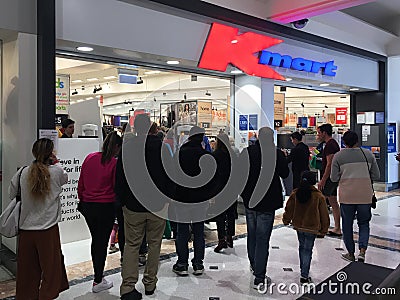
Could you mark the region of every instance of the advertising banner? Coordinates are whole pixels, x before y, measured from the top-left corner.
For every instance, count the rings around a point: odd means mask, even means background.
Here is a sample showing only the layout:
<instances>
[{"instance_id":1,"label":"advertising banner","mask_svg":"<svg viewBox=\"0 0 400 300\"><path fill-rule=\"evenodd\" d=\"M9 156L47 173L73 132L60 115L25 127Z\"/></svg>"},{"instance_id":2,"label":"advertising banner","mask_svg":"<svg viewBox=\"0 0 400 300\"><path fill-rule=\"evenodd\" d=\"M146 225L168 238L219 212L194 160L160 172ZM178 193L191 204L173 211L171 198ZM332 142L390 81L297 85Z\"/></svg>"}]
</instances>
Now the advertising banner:
<instances>
[{"instance_id":1,"label":"advertising banner","mask_svg":"<svg viewBox=\"0 0 400 300\"><path fill-rule=\"evenodd\" d=\"M204 101L198 101L197 104L197 112L198 122L198 126L204 128L211 128L212 126L212 102Z\"/></svg>"},{"instance_id":2,"label":"advertising banner","mask_svg":"<svg viewBox=\"0 0 400 300\"><path fill-rule=\"evenodd\" d=\"M395 153L397 152L396 147L396 124L394 123L389 123L387 126L387 152L390 153Z\"/></svg>"},{"instance_id":3,"label":"advertising banner","mask_svg":"<svg viewBox=\"0 0 400 300\"><path fill-rule=\"evenodd\" d=\"M347 123L347 112L348 108L346 107L342 107L344 108L336 108L336 112L335 116L336 120L336 124L341 125L346 125Z\"/></svg>"},{"instance_id":4,"label":"advertising banner","mask_svg":"<svg viewBox=\"0 0 400 300\"><path fill-rule=\"evenodd\" d=\"M247 131L248 129L248 115L239 115L239 130L242 131Z\"/></svg>"},{"instance_id":5,"label":"advertising banner","mask_svg":"<svg viewBox=\"0 0 400 300\"><path fill-rule=\"evenodd\" d=\"M281 93L274 93L274 120L284 120L285 118L285 94Z\"/></svg>"},{"instance_id":6,"label":"advertising banner","mask_svg":"<svg viewBox=\"0 0 400 300\"><path fill-rule=\"evenodd\" d=\"M67 115L69 114L70 94L70 79L69 75L56 75L56 114L60 114Z\"/></svg>"},{"instance_id":7,"label":"advertising banner","mask_svg":"<svg viewBox=\"0 0 400 300\"><path fill-rule=\"evenodd\" d=\"M62 187L62 191L60 195L61 205L61 221L59 224L61 241L63 244L83 240L90 238L90 234L83 216L76 210L78 201L77 187L81 169L84 160L88 154L99 150L99 140L92 138L80 138L78 139L73 138L69 139L59 139L59 147L57 155L61 165L68 175L68 182Z\"/></svg>"}]
</instances>

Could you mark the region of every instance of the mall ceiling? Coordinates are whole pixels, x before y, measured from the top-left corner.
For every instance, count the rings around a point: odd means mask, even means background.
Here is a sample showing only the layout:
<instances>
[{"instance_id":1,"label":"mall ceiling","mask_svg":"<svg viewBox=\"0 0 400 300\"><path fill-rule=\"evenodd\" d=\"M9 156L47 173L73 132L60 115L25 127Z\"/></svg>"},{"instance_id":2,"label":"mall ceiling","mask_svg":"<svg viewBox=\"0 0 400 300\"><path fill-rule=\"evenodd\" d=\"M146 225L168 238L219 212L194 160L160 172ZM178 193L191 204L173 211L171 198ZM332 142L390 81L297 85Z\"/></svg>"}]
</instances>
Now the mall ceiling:
<instances>
[{"instance_id":1,"label":"mall ceiling","mask_svg":"<svg viewBox=\"0 0 400 300\"><path fill-rule=\"evenodd\" d=\"M400 0L293 0L289 1L275 0L201 0L210 3L274 22L291 26L291 22L306 18L310 20L306 26L300 30L367 50L380 54L390 56L395 56L400 55Z\"/></svg>"}]
</instances>

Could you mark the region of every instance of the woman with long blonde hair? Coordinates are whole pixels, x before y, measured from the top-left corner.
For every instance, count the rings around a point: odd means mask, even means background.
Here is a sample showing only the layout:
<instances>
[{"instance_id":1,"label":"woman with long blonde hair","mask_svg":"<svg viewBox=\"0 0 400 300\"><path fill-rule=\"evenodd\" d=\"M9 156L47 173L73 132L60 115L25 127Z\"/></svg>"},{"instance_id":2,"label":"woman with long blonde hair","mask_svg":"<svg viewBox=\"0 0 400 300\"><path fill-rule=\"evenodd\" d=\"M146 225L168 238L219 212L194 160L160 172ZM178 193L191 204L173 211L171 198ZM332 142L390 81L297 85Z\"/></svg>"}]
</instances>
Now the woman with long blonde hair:
<instances>
[{"instance_id":1,"label":"woman with long blonde hair","mask_svg":"<svg viewBox=\"0 0 400 300\"><path fill-rule=\"evenodd\" d=\"M67 183L68 175L61 167L55 164L57 160L53 153L54 145L50 139L42 138L33 143L32 153L35 159L31 165L18 171L13 177L9 189L10 199L16 198L20 181L21 193L21 210L19 226L20 230L18 241L17 270L16 299L21 300L31 299L48 300L57 298L59 293L69 288L61 247L58 224L61 218L61 205L59 196L62 190L61 186Z\"/></svg>"}]
</instances>

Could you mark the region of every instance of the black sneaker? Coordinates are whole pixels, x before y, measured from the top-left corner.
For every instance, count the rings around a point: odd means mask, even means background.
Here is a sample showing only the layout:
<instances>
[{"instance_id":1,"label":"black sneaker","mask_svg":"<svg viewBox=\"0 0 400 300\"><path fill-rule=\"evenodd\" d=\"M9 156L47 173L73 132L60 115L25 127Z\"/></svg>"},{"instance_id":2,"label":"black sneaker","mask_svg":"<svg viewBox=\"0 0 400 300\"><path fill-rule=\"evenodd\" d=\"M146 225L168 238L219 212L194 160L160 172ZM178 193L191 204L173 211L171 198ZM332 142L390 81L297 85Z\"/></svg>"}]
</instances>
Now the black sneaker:
<instances>
[{"instance_id":1,"label":"black sneaker","mask_svg":"<svg viewBox=\"0 0 400 300\"><path fill-rule=\"evenodd\" d=\"M300 283L303 284L310 284L314 282L312 280L311 277L306 278L302 277L300 279Z\"/></svg>"},{"instance_id":2,"label":"black sneaker","mask_svg":"<svg viewBox=\"0 0 400 300\"><path fill-rule=\"evenodd\" d=\"M142 293L138 292L135 288L133 291L126 294L122 295L120 299L123 300L141 300L142 298Z\"/></svg>"},{"instance_id":3,"label":"black sneaker","mask_svg":"<svg viewBox=\"0 0 400 300\"><path fill-rule=\"evenodd\" d=\"M190 275L188 273L188 268L187 266L177 265L179 264L174 264L173 267L173 272L180 276L186 276Z\"/></svg>"},{"instance_id":4,"label":"black sneaker","mask_svg":"<svg viewBox=\"0 0 400 300\"><path fill-rule=\"evenodd\" d=\"M193 274L197 276L202 275L204 272L204 266L201 264L202 265L198 264L197 265L193 265Z\"/></svg>"}]
</instances>

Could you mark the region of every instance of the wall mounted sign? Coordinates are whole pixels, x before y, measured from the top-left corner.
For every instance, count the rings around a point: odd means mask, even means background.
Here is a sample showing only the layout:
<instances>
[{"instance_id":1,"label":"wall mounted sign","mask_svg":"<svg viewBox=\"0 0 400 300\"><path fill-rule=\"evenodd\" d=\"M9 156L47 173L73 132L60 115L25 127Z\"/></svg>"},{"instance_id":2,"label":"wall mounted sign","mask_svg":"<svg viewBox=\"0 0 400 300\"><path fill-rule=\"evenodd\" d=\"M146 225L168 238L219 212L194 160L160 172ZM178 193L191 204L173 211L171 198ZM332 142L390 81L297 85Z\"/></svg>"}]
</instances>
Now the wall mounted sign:
<instances>
[{"instance_id":1,"label":"wall mounted sign","mask_svg":"<svg viewBox=\"0 0 400 300\"><path fill-rule=\"evenodd\" d=\"M230 63L249 75L280 80L285 80L284 77L269 66L294 69L300 71L315 73L321 72L323 75L332 76L336 75L337 66L334 65L334 61L320 62L299 57L293 59L291 56L265 51L268 48L283 42L282 40L251 32L239 34L239 29L225 25L213 23L211 28L199 62L198 67L200 68L225 72ZM261 52L258 56L254 55Z\"/></svg>"},{"instance_id":2,"label":"wall mounted sign","mask_svg":"<svg viewBox=\"0 0 400 300\"><path fill-rule=\"evenodd\" d=\"M396 153L396 123L391 123L387 125L387 152L390 153Z\"/></svg>"},{"instance_id":3,"label":"wall mounted sign","mask_svg":"<svg viewBox=\"0 0 400 300\"><path fill-rule=\"evenodd\" d=\"M242 131L247 131L248 129L248 116L246 115L239 115L239 130Z\"/></svg>"},{"instance_id":4,"label":"wall mounted sign","mask_svg":"<svg viewBox=\"0 0 400 300\"><path fill-rule=\"evenodd\" d=\"M249 115L249 130L258 130L258 115L256 114L251 114L253 115Z\"/></svg>"}]
</instances>

